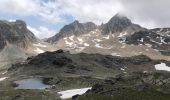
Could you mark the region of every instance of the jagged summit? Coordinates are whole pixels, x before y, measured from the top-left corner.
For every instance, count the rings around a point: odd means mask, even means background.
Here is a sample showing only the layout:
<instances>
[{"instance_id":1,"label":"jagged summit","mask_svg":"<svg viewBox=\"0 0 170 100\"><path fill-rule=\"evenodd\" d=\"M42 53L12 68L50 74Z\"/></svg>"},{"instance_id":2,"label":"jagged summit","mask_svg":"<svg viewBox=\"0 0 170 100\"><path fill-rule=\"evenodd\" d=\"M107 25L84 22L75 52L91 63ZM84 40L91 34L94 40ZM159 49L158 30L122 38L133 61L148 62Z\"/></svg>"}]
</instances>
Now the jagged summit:
<instances>
[{"instance_id":1,"label":"jagged summit","mask_svg":"<svg viewBox=\"0 0 170 100\"><path fill-rule=\"evenodd\" d=\"M58 33L54 36L48 39L47 38L47 42L54 43L58 41L60 39L64 37L68 37L72 35L79 36L83 34L87 34L92 31L95 32L97 30L99 30L101 33L106 34L110 33L114 33L118 32L119 33L123 31L127 31L126 30L130 33L139 29L140 29L142 28L138 25L132 23L130 19L129 19L125 16L121 14L117 14L111 18L106 24L103 24L99 26L95 25L93 22L81 23L77 20L76 20L73 22L69 24L64 26L60 31L59 33Z\"/></svg>"},{"instance_id":2,"label":"jagged summit","mask_svg":"<svg viewBox=\"0 0 170 100\"><path fill-rule=\"evenodd\" d=\"M113 33L117 32L121 32L128 27L132 25L133 25L133 24L130 19L129 19L125 16L121 14L116 14L115 16L110 19L107 23L101 26L102 28L102 33L106 34L107 33L111 33L109 32Z\"/></svg>"},{"instance_id":3,"label":"jagged summit","mask_svg":"<svg viewBox=\"0 0 170 100\"><path fill-rule=\"evenodd\" d=\"M8 43L16 45L22 48L27 48L29 44L29 43L37 41L36 40L36 38L33 33L29 30L28 30L25 22L21 20L17 20L13 22L6 21L2 20L4 21L0 21L0 41L5 41L1 44L4 44L5 42L9 42ZM3 49L2 47L1 49Z\"/></svg>"},{"instance_id":4,"label":"jagged summit","mask_svg":"<svg viewBox=\"0 0 170 100\"><path fill-rule=\"evenodd\" d=\"M108 23L111 23L117 25L121 25L128 26L132 24L131 20L125 16L121 14L116 14L115 16L110 19Z\"/></svg>"},{"instance_id":5,"label":"jagged summit","mask_svg":"<svg viewBox=\"0 0 170 100\"><path fill-rule=\"evenodd\" d=\"M59 33L58 33L54 36L48 39L47 42L53 43L59 40L59 39L64 37L73 35L78 36L89 32L97 28L97 25L93 24L95 23L89 22L85 23L81 23L77 20L75 20L75 21L69 24L64 26L60 31Z\"/></svg>"}]
</instances>

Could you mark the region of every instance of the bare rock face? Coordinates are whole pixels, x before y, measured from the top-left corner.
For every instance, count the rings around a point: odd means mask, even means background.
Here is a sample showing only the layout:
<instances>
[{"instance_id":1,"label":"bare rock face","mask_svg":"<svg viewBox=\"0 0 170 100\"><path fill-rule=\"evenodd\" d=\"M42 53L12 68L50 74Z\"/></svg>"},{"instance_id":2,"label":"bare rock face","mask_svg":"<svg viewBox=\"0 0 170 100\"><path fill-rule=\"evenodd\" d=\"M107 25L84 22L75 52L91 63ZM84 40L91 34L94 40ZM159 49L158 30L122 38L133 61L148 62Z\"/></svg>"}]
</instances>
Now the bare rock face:
<instances>
[{"instance_id":1,"label":"bare rock face","mask_svg":"<svg viewBox=\"0 0 170 100\"><path fill-rule=\"evenodd\" d=\"M112 32L110 33L121 32L128 27L132 25L132 24L131 20L124 16L119 14L116 15L110 19L108 23L104 24L101 26L102 30L102 33L106 34Z\"/></svg>"},{"instance_id":2,"label":"bare rock face","mask_svg":"<svg viewBox=\"0 0 170 100\"><path fill-rule=\"evenodd\" d=\"M139 29L140 29L142 28L138 25L132 23L131 20L124 16L119 14L117 14L112 18L105 24L100 25L98 26L91 22L83 23L79 23L79 21L77 21L77 20L70 24L65 26L61 29L59 33L58 33L54 36L48 39L47 38L47 42L54 43L58 41L60 39L64 37L67 37L72 35L79 36L84 34L88 34L89 32L94 31L97 29L101 31L102 34L107 34L112 33L121 32L126 30L135 31Z\"/></svg>"},{"instance_id":3,"label":"bare rock face","mask_svg":"<svg viewBox=\"0 0 170 100\"><path fill-rule=\"evenodd\" d=\"M6 42L8 42L8 43L16 45L22 48L27 48L29 44L29 43L37 41L36 40L36 38L32 32L28 30L25 22L20 20L16 20L15 22L1 21L0 22L0 41L1 49L3 48Z\"/></svg>"},{"instance_id":4,"label":"bare rock face","mask_svg":"<svg viewBox=\"0 0 170 100\"><path fill-rule=\"evenodd\" d=\"M159 51L160 52L164 55L168 55L169 57L170 53L170 29L166 28L160 29L161 28L158 28L154 29L143 31L136 32L132 35L126 38L126 43L129 44L141 45L145 45L150 47L154 49Z\"/></svg>"},{"instance_id":5,"label":"bare rock face","mask_svg":"<svg viewBox=\"0 0 170 100\"><path fill-rule=\"evenodd\" d=\"M57 41L61 38L73 35L78 36L89 32L97 28L97 27L94 23L90 22L84 23L79 23L77 20L72 23L63 27L60 31L59 33L58 33L54 36L48 39L47 38L47 42L53 43Z\"/></svg>"},{"instance_id":6,"label":"bare rock face","mask_svg":"<svg viewBox=\"0 0 170 100\"><path fill-rule=\"evenodd\" d=\"M2 34L0 32L0 50L3 49L6 44L6 42Z\"/></svg>"}]
</instances>

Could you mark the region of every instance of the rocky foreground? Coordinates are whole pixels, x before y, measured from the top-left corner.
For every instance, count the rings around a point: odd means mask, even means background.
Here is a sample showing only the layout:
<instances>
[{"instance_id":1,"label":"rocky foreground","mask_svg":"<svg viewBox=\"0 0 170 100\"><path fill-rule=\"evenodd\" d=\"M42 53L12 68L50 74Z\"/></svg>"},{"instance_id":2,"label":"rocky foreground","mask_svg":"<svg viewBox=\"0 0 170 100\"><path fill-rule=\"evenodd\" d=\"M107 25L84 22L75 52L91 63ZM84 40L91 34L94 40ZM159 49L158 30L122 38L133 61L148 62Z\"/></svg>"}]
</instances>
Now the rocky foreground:
<instances>
[{"instance_id":1,"label":"rocky foreground","mask_svg":"<svg viewBox=\"0 0 170 100\"><path fill-rule=\"evenodd\" d=\"M170 65L170 61L160 60L153 60L146 56L142 55L130 57L117 57L108 55L94 54L78 53L80 54L71 54L67 51L60 50L53 52L47 52L31 57L27 58L25 62L12 65L13 66L7 70L9 71L0 76L7 77L0 82L0 94L1 100L56 100L61 99L59 92L66 90L83 88L88 87L92 87L92 89L87 91L86 93L80 96L76 95L71 98L74 100L169 100L169 85L170 75L168 71ZM34 90L27 90L14 89L19 85L13 82L17 80L27 79L29 78L41 78L44 84L50 85L50 87L46 89L42 90L32 89Z\"/></svg>"}]
</instances>

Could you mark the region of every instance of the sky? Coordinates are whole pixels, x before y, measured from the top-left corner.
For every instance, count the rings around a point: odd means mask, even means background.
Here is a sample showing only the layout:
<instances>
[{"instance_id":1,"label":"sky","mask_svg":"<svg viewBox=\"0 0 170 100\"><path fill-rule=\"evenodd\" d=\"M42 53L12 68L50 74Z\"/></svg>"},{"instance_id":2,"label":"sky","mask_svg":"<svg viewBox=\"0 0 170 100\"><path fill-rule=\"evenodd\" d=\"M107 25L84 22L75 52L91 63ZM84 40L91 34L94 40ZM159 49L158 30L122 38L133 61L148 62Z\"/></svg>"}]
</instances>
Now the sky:
<instances>
[{"instance_id":1,"label":"sky","mask_svg":"<svg viewBox=\"0 0 170 100\"><path fill-rule=\"evenodd\" d=\"M52 36L59 32L59 31L63 26L68 24L74 21L74 20L78 20L83 23L84 22L89 22L89 21L93 22L98 25L105 23L112 17L116 14L119 13L123 14L129 18L135 23L147 28L165 27L169 27L170 25L170 9L169 11L170 0L0 0L0 20L14 20L18 19L23 20L27 23L28 28L39 38L47 38Z\"/></svg>"}]
</instances>

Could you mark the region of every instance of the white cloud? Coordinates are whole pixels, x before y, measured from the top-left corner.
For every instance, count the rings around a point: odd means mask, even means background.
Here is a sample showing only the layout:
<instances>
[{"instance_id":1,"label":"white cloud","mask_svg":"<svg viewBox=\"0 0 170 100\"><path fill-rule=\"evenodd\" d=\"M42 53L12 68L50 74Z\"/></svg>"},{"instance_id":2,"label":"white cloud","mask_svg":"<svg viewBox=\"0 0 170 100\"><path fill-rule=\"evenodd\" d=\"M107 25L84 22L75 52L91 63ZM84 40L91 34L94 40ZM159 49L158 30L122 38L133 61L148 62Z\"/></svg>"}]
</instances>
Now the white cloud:
<instances>
[{"instance_id":1,"label":"white cloud","mask_svg":"<svg viewBox=\"0 0 170 100\"><path fill-rule=\"evenodd\" d=\"M60 0L60 2L63 6L62 8L63 12L65 12L67 14L71 15L76 19L81 21L82 22L92 21L98 24L102 24L100 23L105 22L107 21L112 17L118 12L121 12L122 8L121 4L117 1L119 0L107 0L107 2L104 0Z\"/></svg>"},{"instance_id":2,"label":"white cloud","mask_svg":"<svg viewBox=\"0 0 170 100\"><path fill-rule=\"evenodd\" d=\"M35 36L41 39L47 38L55 35L56 33L57 32L53 30L49 30L47 27L41 26L37 29L30 27L32 26L27 26L27 28L35 34Z\"/></svg>"},{"instance_id":3,"label":"white cloud","mask_svg":"<svg viewBox=\"0 0 170 100\"><path fill-rule=\"evenodd\" d=\"M122 7L121 6L119 2L116 2L119 0L107 0L107 2L103 0L83 0L85 1L79 0L0 0L0 12L2 12L19 15L24 16L35 16L39 17L47 22L55 23L56 22L64 22L68 19L66 19L62 16L68 15L71 16L76 19L81 21L82 22L92 21L98 24L101 24L101 22L104 22L111 18L111 17L119 11L120 11Z\"/></svg>"},{"instance_id":4,"label":"white cloud","mask_svg":"<svg viewBox=\"0 0 170 100\"><path fill-rule=\"evenodd\" d=\"M62 16L64 16L68 15L82 22L92 21L96 23L97 24L101 24L102 22L106 22L114 15L118 12L124 13L125 14L133 20L134 22L150 28L157 27L163 27L170 26L170 22L169 20L170 14L170 10L167 9L169 9L170 1L168 0L116 0L0 0L0 12L8 13L23 16L35 16L47 22L51 23L64 22L68 20Z\"/></svg>"},{"instance_id":5,"label":"white cloud","mask_svg":"<svg viewBox=\"0 0 170 100\"><path fill-rule=\"evenodd\" d=\"M15 14L24 16L28 15L32 15L36 13L37 11L38 13L38 9L36 9L40 7L32 0L0 0L0 11L2 12Z\"/></svg>"}]
</instances>

